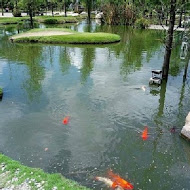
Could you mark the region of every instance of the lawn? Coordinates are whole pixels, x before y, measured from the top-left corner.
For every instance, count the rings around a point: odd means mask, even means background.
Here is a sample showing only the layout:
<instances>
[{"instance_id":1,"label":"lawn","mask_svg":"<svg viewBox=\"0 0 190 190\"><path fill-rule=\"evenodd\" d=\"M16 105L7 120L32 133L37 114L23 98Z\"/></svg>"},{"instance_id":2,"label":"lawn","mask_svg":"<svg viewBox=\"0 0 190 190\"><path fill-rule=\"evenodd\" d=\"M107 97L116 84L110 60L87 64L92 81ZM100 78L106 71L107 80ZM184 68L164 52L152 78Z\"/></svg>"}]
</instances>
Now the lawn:
<instances>
[{"instance_id":1,"label":"lawn","mask_svg":"<svg viewBox=\"0 0 190 190\"><path fill-rule=\"evenodd\" d=\"M71 30L67 29L55 28L51 28L47 29L37 29L29 30L28 32L13 36L10 38L13 42L28 43L32 42L39 43L46 43L65 44L103 44L119 42L120 40L120 36L115 34L107 33L89 33L85 32L81 33L79 32L75 32ZM63 35L56 35L58 31L63 33ZM64 32L70 33L65 35L64 35ZM53 34L56 30L56 34L54 36ZM47 36L44 35L48 34L47 35ZM35 32L35 37L34 35Z\"/></svg>"}]
</instances>

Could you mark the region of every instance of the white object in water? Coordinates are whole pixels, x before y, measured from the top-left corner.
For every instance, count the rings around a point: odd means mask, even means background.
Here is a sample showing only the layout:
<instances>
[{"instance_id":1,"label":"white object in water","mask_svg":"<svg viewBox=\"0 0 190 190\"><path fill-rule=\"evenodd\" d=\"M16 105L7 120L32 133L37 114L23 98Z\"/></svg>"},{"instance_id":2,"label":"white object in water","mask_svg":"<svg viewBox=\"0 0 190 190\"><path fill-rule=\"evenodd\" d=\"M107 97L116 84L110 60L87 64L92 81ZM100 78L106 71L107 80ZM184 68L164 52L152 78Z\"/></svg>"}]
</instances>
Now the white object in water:
<instances>
[{"instance_id":1,"label":"white object in water","mask_svg":"<svg viewBox=\"0 0 190 190\"><path fill-rule=\"evenodd\" d=\"M162 81L162 71L160 70L152 70L152 76L149 81L149 84L159 84L160 85Z\"/></svg>"},{"instance_id":2,"label":"white object in water","mask_svg":"<svg viewBox=\"0 0 190 190\"><path fill-rule=\"evenodd\" d=\"M141 88L145 93L146 89L146 86L142 86Z\"/></svg>"}]
</instances>

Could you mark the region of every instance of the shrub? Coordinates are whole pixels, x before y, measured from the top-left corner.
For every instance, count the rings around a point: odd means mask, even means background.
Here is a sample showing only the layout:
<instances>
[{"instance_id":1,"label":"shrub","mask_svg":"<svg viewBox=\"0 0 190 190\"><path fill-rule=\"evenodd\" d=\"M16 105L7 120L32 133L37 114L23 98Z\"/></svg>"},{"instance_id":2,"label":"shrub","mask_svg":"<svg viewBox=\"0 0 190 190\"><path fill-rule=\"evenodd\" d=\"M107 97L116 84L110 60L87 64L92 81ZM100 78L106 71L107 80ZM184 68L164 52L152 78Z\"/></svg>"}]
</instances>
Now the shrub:
<instances>
[{"instance_id":1,"label":"shrub","mask_svg":"<svg viewBox=\"0 0 190 190\"><path fill-rule=\"evenodd\" d=\"M132 25L134 22L136 18L136 14L135 13L130 5L120 5L109 3L107 4L105 4L103 8L104 18L103 18L106 23L112 25Z\"/></svg>"},{"instance_id":2,"label":"shrub","mask_svg":"<svg viewBox=\"0 0 190 190\"><path fill-rule=\"evenodd\" d=\"M46 24L58 24L58 20L53 18L47 18L49 19L45 19L44 22Z\"/></svg>"},{"instance_id":3,"label":"shrub","mask_svg":"<svg viewBox=\"0 0 190 190\"><path fill-rule=\"evenodd\" d=\"M21 11L17 8L18 9L14 9L13 12L13 16L16 17L21 17Z\"/></svg>"},{"instance_id":4,"label":"shrub","mask_svg":"<svg viewBox=\"0 0 190 190\"><path fill-rule=\"evenodd\" d=\"M136 20L135 23L135 27L142 29L144 29L148 27L149 25L149 20L148 20L144 18L140 18Z\"/></svg>"}]
</instances>

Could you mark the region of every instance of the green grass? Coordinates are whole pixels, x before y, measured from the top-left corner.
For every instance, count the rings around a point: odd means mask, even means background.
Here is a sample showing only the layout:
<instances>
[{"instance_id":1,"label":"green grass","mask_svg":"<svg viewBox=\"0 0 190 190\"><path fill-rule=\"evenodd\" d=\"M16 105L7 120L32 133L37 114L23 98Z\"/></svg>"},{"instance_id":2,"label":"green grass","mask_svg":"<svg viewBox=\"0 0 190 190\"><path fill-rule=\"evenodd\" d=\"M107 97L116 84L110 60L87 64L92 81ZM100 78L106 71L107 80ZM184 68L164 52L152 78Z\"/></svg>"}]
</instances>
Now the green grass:
<instances>
[{"instance_id":1,"label":"green grass","mask_svg":"<svg viewBox=\"0 0 190 190\"><path fill-rule=\"evenodd\" d=\"M79 20L79 18L68 16L69 17L57 16L37 16L39 17L35 17L37 21L41 23L52 24L57 24L72 23L77 23Z\"/></svg>"},{"instance_id":2,"label":"green grass","mask_svg":"<svg viewBox=\"0 0 190 190\"><path fill-rule=\"evenodd\" d=\"M79 17L74 17L68 16L70 17L56 16L37 16L32 18L34 19L34 20L40 23L53 24L57 24L72 23L76 23L80 20L82 19ZM29 20L29 17L27 16L25 17L0 17L0 24L6 25L9 24L17 24L24 21L25 20Z\"/></svg>"},{"instance_id":3,"label":"green grass","mask_svg":"<svg viewBox=\"0 0 190 190\"><path fill-rule=\"evenodd\" d=\"M28 20L30 18L28 17L0 17L0 24L6 25L9 24L17 24L25 20Z\"/></svg>"},{"instance_id":4,"label":"green grass","mask_svg":"<svg viewBox=\"0 0 190 190\"><path fill-rule=\"evenodd\" d=\"M27 178L31 179L35 179L36 182L39 183L43 181L45 182L43 187L45 190L49 190L53 188L55 186L59 189L57 190L62 190L63 188L66 190L91 190L87 188L86 188L71 180L69 180L64 177L60 174L48 174L43 171L44 170L34 168L30 168L23 165L18 162L13 160L2 154L0 154L0 164L2 164L3 163L6 167L4 171L0 170L0 174L4 173L7 171L9 172L7 176L6 181L10 180L11 179L16 176L19 180L13 183L14 185L18 185L24 182ZM35 183L31 183L32 189L37 189L37 187L33 184ZM15 174L15 173L19 167L19 173L17 174ZM4 179L0 179L0 185L2 180Z\"/></svg>"},{"instance_id":5,"label":"green grass","mask_svg":"<svg viewBox=\"0 0 190 190\"><path fill-rule=\"evenodd\" d=\"M26 37L22 37L20 34L20 37L16 39L14 39L14 42L21 42L21 43L25 42L29 43L30 42L47 43L66 44L103 44L119 42L120 40L120 36L115 34L105 33L86 33L88 32L83 33L75 32L71 30L67 29L63 29L59 28L60 29L54 28L55 29L50 28L52 29L36 29L28 31L29 32L34 32L38 33L39 32L48 30L49 31L56 31L54 30L64 31L72 33L73 34L66 35L48 36L38 36Z\"/></svg>"}]
</instances>

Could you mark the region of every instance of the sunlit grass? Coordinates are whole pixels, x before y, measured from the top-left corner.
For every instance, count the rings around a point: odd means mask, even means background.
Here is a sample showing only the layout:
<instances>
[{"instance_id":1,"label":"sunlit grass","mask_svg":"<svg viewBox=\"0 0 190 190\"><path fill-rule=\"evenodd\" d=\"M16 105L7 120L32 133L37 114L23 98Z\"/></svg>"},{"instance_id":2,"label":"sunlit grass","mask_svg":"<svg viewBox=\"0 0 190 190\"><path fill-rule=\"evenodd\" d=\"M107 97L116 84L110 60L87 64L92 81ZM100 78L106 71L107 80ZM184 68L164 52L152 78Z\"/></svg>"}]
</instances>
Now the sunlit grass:
<instances>
[{"instance_id":1,"label":"sunlit grass","mask_svg":"<svg viewBox=\"0 0 190 190\"><path fill-rule=\"evenodd\" d=\"M30 18L28 17L0 17L0 24L6 25L7 24L17 24L25 20L28 20Z\"/></svg>"},{"instance_id":2,"label":"sunlit grass","mask_svg":"<svg viewBox=\"0 0 190 190\"><path fill-rule=\"evenodd\" d=\"M57 24L72 23L76 23L80 20L82 19L79 17L74 17L70 16L66 17L60 16L36 16L32 18L34 19L34 21L41 23L53 24ZM30 19L29 16L26 16L22 17L0 17L0 24L6 25L7 24L17 24L26 20L29 20Z\"/></svg>"}]
</instances>

